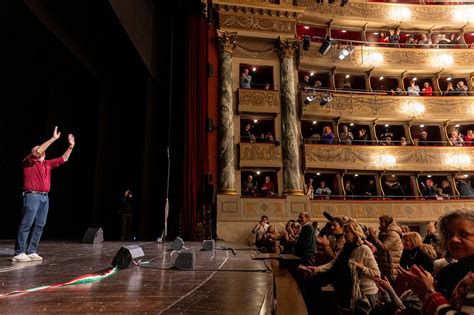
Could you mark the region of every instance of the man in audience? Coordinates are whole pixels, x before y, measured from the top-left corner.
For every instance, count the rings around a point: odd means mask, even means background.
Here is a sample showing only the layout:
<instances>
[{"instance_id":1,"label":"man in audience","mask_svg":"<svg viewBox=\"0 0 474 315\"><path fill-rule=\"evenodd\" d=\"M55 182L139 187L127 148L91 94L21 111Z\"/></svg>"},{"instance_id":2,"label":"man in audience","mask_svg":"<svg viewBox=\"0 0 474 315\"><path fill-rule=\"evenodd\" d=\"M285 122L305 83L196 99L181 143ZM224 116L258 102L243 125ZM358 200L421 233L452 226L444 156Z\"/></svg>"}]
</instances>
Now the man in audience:
<instances>
[{"instance_id":1,"label":"man in audience","mask_svg":"<svg viewBox=\"0 0 474 315\"><path fill-rule=\"evenodd\" d=\"M375 185L375 180L371 179L368 183L364 191L364 195L369 198L375 197L378 195L377 190L376 183Z\"/></svg>"},{"instance_id":2,"label":"man in audience","mask_svg":"<svg viewBox=\"0 0 474 315\"><path fill-rule=\"evenodd\" d=\"M430 40L426 34L422 34L421 36L421 40L418 43L421 48L431 48L432 44L431 38Z\"/></svg>"},{"instance_id":3,"label":"man in audience","mask_svg":"<svg viewBox=\"0 0 474 315\"><path fill-rule=\"evenodd\" d=\"M321 181L320 183L320 187L316 189L315 194L315 195L319 196L323 196L326 199L330 198L328 197L332 192L326 185L325 181Z\"/></svg>"},{"instance_id":4,"label":"man in audience","mask_svg":"<svg viewBox=\"0 0 474 315\"><path fill-rule=\"evenodd\" d=\"M309 75L306 75L302 78L304 79L300 82L300 86L302 89L306 89L311 87L310 80L310 79Z\"/></svg>"},{"instance_id":5,"label":"man in audience","mask_svg":"<svg viewBox=\"0 0 474 315\"><path fill-rule=\"evenodd\" d=\"M452 145L456 147L462 147L464 143L462 136L460 135L459 134L457 130L453 130L451 136L449 139Z\"/></svg>"},{"instance_id":6,"label":"man in audience","mask_svg":"<svg viewBox=\"0 0 474 315\"><path fill-rule=\"evenodd\" d=\"M247 123L245 128L242 133L241 138L242 141L245 142L250 142L252 138L252 134L250 130L251 128L251 124L249 123Z\"/></svg>"},{"instance_id":7,"label":"man in audience","mask_svg":"<svg viewBox=\"0 0 474 315\"><path fill-rule=\"evenodd\" d=\"M427 139L427 135L428 135L426 131L422 131L420 134L420 138L418 140L418 145L421 146L429 146L428 140Z\"/></svg>"},{"instance_id":8,"label":"man in audience","mask_svg":"<svg viewBox=\"0 0 474 315\"><path fill-rule=\"evenodd\" d=\"M251 84L252 76L249 75L249 71L246 67L244 70L244 71L241 76L240 81L240 87L242 88L249 89L251 88Z\"/></svg>"},{"instance_id":9,"label":"man in audience","mask_svg":"<svg viewBox=\"0 0 474 315\"><path fill-rule=\"evenodd\" d=\"M464 83L464 81L459 81L455 90L456 95L461 96L468 96L467 90L468 90L467 86Z\"/></svg>"},{"instance_id":10,"label":"man in audience","mask_svg":"<svg viewBox=\"0 0 474 315\"><path fill-rule=\"evenodd\" d=\"M437 194L445 199L449 199L453 194L450 182L446 179L445 178L442 182L442 184L441 188L437 188Z\"/></svg>"},{"instance_id":11,"label":"man in audience","mask_svg":"<svg viewBox=\"0 0 474 315\"><path fill-rule=\"evenodd\" d=\"M255 192L255 187L253 184L253 177L250 175L248 175L247 180L243 185L242 188L242 196L250 196L248 197L254 196Z\"/></svg>"},{"instance_id":12,"label":"man in audience","mask_svg":"<svg viewBox=\"0 0 474 315\"><path fill-rule=\"evenodd\" d=\"M434 184L432 179L428 178L427 180L426 178L426 184L422 182L420 182L422 195L428 199L436 199L437 195L436 192L436 188Z\"/></svg>"},{"instance_id":13,"label":"man in audience","mask_svg":"<svg viewBox=\"0 0 474 315\"><path fill-rule=\"evenodd\" d=\"M315 231L312 225L311 220L309 213L305 212L301 212L298 217L298 223L300 223L302 227L297 241L295 245L294 250L295 255L302 259L302 264L306 266L314 266L315 264L316 245L315 236Z\"/></svg>"},{"instance_id":14,"label":"man in audience","mask_svg":"<svg viewBox=\"0 0 474 315\"><path fill-rule=\"evenodd\" d=\"M474 191L471 185L470 181L465 180L464 178L459 178L461 179L457 179L456 185L461 197L466 198L474 198Z\"/></svg>"},{"instance_id":15,"label":"man in audience","mask_svg":"<svg viewBox=\"0 0 474 315\"><path fill-rule=\"evenodd\" d=\"M270 177L266 175L265 180L265 181L261 188L263 197L272 197L276 195L273 183L272 182Z\"/></svg>"}]
</instances>

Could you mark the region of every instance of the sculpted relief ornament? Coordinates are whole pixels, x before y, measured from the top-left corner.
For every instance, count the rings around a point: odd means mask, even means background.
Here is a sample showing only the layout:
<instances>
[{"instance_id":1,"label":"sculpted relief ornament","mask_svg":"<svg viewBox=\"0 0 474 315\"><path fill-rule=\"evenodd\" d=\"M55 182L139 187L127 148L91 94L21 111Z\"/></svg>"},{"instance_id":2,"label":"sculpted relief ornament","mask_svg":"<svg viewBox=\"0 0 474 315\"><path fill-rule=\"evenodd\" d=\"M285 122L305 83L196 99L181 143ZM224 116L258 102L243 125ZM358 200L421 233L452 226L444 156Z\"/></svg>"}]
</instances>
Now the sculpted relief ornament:
<instances>
[{"instance_id":1,"label":"sculpted relief ornament","mask_svg":"<svg viewBox=\"0 0 474 315\"><path fill-rule=\"evenodd\" d=\"M276 161L281 162L281 151L280 147L273 144L245 144L241 143L242 148L241 152L242 152L241 160L250 161Z\"/></svg>"},{"instance_id":2,"label":"sculpted relief ornament","mask_svg":"<svg viewBox=\"0 0 474 315\"><path fill-rule=\"evenodd\" d=\"M278 91L263 91L253 90L239 89L239 107L258 107L254 110L262 109L264 107L279 109L279 95Z\"/></svg>"},{"instance_id":3,"label":"sculpted relief ornament","mask_svg":"<svg viewBox=\"0 0 474 315\"><path fill-rule=\"evenodd\" d=\"M237 37L237 32L230 32L218 31L218 37L217 37L219 45L219 50L220 48L221 53L226 52L230 54L232 54L235 47L236 47Z\"/></svg>"},{"instance_id":4,"label":"sculpted relief ornament","mask_svg":"<svg viewBox=\"0 0 474 315\"><path fill-rule=\"evenodd\" d=\"M291 38L279 37L278 43L278 47L277 47L280 58L291 58L295 57L295 53L299 50L300 41L297 39Z\"/></svg>"},{"instance_id":5,"label":"sculpted relief ornament","mask_svg":"<svg viewBox=\"0 0 474 315\"><path fill-rule=\"evenodd\" d=\"M220 15L221 22L220 25L227 28L237 28L249 30L262 31L281 33L295 33L295 23L291 21L285 21L272 19L260 18L255 16L239 15L230 15L222 13Z\"/></svg>"}]
</instances>

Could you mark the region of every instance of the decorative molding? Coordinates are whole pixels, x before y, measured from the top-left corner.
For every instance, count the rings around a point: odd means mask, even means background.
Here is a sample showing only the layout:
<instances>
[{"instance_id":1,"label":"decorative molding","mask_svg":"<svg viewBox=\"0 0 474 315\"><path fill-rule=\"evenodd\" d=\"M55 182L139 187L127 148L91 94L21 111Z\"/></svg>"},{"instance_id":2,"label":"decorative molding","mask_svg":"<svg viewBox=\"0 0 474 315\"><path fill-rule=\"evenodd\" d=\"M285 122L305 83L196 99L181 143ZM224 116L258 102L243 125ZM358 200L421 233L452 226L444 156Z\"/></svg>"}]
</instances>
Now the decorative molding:
<instances>
[{"instance_id":1,"label":"decorative molding","mask_svg":"<svg viewBox=\"0 0 474 315\"><path fill-rule=\"evenodd\" d=\"M444 121L448 119L457 120L471 119L465 115L474 115L474 99L471 97L418 97L392 96L368 94L351 94L350 93L333 93L333 100L325 106L320 106L317 101L307 105L302 102L303 113L303 117L310 117L316 115L330 117L352 117L372 119L377 118L392 118L396 117L402 120L416 119ZM424 112L417 112L409 111L414 107L413 103L417 107L424 107ZM313 94L302 92L302 101L308 96Z\"/></svg>"},{"instance_id":2,"label":"decorative molding","mask_svg":"<svg viewBox=\"0 0 474 315\"><path fill-rule=\"evenodd\" d=\"M273 144L257 143L239 143L240 151L240 167L275 167L282 168L282 163L281 146Z\"/></svg>"},{"instance_id":3,"label":"decorative molding","mask_svg":"<svg viewBox=\"0 0 474 315\"><path fill-rule=\"evenodd\" d=\"M219 48L221 52L227 52L232 55L234 48L235 50L237 39L237 33L235 32L230 32L222 31L218 30L218 38L217 36L218 43Z\"/></svg>"},{"instance_id":4,"label":"decorative molding","mask_svg":"<svg viewBox=\"0 0 474 315\"><path fill-rule=\"evenodd\" d=\"M238 111L241 112L268 113L280 113L280 96L279 91L275 90L266 90L244 89L238 89Z\"/></svg>"},{"instance_id":5,"label":"decorative molding","mask_svg":"<svg viewBox=\"0 0 474 315\"><path fill-rule=\"evenodd\" d=\"M307 51L303 50L300 51L301 65L307 67L323 67L328 68L335 67L358 69L365 71L373 67L386 70L395 69L401 72L409 68L411 71L426 70L436 73L445 68L459 72L463 72L467 74L474 71L474 54L472 49L428 49L406 48L384 47L356 46L354 51L349 57L344 60L338 58L340 50L334 44L330 49L328 53L323 56L317 52L321 43L313 43ZM452 58L452 63L443 64L447 58Z\"/></svg>"},{"instance_id":6,"label":"decorative molding","mask_svg":"<svg viewBox=\"0 0 474 315\"><path fill-rule=\"evenodd\" d=\"M428 147L410 146L406 147L394 146L373 146L369 145L365 146L349 145L313 145L305 144L305 164L307 168L322 169L339 169L362 170L383 171L387 170L416 172L421 171L431 172L442 171L450 172L465 171L474 171L474 163L469 161L474 161L474 150L464 147Z\"/></svg>"},{"instance_id":7,"label":"decorative molding","mask_svg":"<svg viewBox=\"0 0 474 315\"><path fill-rule=\"evenodd\" d=\"M286 217L285 199L274 199L266 198L268 199L258 198L243 198L241 199L243 214L243 218L250 217L259 218L264 214L275 219L276 218L282 219Z\"/></svg>"},{"instance_id":8,"label":"decorative molding","mask_svg":"<svg viewBox=\"0 0 474 315\"><path fill-rule=\"evenodd\" d=\"M277 50L279 54L280 58L293 58L295 57L295 53L299 51L300 44L300 40L293 38L291 38L279 37L278 42Z\"/></svg>"}]
</instances>

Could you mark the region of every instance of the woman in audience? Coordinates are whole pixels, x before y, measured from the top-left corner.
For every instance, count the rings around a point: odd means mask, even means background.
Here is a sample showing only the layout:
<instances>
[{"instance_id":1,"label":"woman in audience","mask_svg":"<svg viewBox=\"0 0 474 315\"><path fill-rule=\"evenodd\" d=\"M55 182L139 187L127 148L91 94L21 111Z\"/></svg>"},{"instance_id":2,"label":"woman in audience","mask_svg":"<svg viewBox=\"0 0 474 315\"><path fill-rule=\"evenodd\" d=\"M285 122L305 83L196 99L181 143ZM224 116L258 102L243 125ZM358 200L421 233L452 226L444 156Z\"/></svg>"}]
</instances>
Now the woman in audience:
<instances>
[{"instance_id":1,"label":"woman in audience","mask_svg":"<svg viewBox=\"0 0 474 315\"><path fill-rule=\"evenodd\" d=\"M420 94L420 89L418 85L416 85L416 81L412 80L410 83L410 87L408 87L407 91L407 95L410 96L419 96Z\"/></svg>"},{"instance_id":2,"label":"woman in audience","mask_svg":"<svg viewBox=\"0 0 474 315\"><path fill-rule=\"evenodd\" d=\"M400 35L400 29L396 28L398 29L392 30L394 29L390 29L390 34L389 38L390 46L395 47L399 47Z\"/></svg>"},{"instance_id":3,"label":"woman in audience","mask_svg":"<svg viewBox=\"0 0 474 315\"><path fill-rule=\"evenodd\" d=\"M421 48L431 48L432 44L431 38L430 40L426 34L423 34L422 33L421 38L418 43Z\"/></svg>"},{"instance_id":4,"label":"woman in audience","mask_svg":"<svg viewBox=\"0 0 474 315\"><path fill-rule=\"evenodd\" d=\"M264 215L260 217L262 218L261 219L255 226L252 230L252 234L255 234L256 238L256 239L255 243L257 248L259 248L263 245L263 241L265 233L266 233L269 226L268 221L268 216Z\"/></svg>"},{"instance_id":5,"label":"woman in audience","mask_svg":"<svg viewBox=\"0 0 474 315\"><path fill-rule=\"evenodd\" d=\"M405 47L408 48L416 48L417 42L415 39L414 35L412 34L410 34L408 39L405 43Z\"/></svg>"},{"instance_id":6,"label":"woman in audience","mask_svg":"<svg viewBox=\"0 0 474 315\"><path fill-rule=\"evenodd\" d=\"M403 146L407 146L407 142L405 137L401 137L400 140L400 145Z\"/></svg>"},{"instance_id":7,"label":"woman in audience","mask_svg":"<svg viewBox=\"0 0 474 315\"><path fill-rule=\"evenodd\" d=\"M468 96L467 90L468 90L467 86L464 83L464 81L459 81L455 90L456 95L461 96Z\"/></svg>"},{"instance_id":8,"label":"woman in audience","mask_svg":"<svg viewBox=\"0 0 474 315\"><path fill-rule=\"evenodd\" d=\"M379 37L377 41L378 42L380 46L387 46L388 42L389 44L389 39L384 32L380 32Z\"/></svg>"},{"instance_id":9,"label":"woman in audience","mask_svg":"<svg viewBox=\"0 0 474 315\"><path fill-rule=\"evenodd\" d=\"M473 131L474 130L468 130L466 136L464 138L464 145L467 146L472 146L472 142L474 138Z\"/></svg>"},{"instance_id":10,"label":"woman in audience","mask_svg":"<svg viewBox=\"0 0 474 315\"><path fill-rule=\"evenodd\" d=\"M411 268L411 266L415 264L422 267L429 272L433 271L434 267L433 263L434 259L429 256L426 252L422 250L423 241L419 233L415 232L408 232L403 234L403 250L400 262L400 267L407 269Z\"/></svg>"},{"instance_id":11,"label":"woman in audience","mask_svg":"<svg viewBox=\"0 0 474 315\"><path fill-rule=\"evenodd\" d=\"M345 224L343 219L339 217L334 217L334 220L332 222L332 234L328 237L325 236L317 238L317 242L323 245L324 253L327 258L331 260L335 258L339 253L342 249L345 243L344 234L343 235L344 229L344 224Z\"/></svg>"},{"instance_id":12,"label":"woman in audience","mask_svg":"<svg viewBox=\"0 0 474 315\"><path fill-rule=\"evenodd\" d=\"M334 144L334 134L332 131L330 126L326 126L323 128L323 132L321 138L321 143L324 144Z\"/></svg>"},{"instance_id":13,"label":"woman in audience","mask_svg":"<svg viewBox=\"0 0 474 315\"><path fill-rule=\"evenodd\" d=\"M456 94L455 89L454 91L453 85L451 81L450 80L447 84L447 88L445 92L442 94L445 96L455 96Z\"/></svg>"},{"instance_id":14,"label":"woman in audience","mask_svg":"<svg viewBox=\"0 0 474 315\"><path fill-rule=\"evenodd\" d=\"M368 141L368 139L367 130L364 128L360 128L362 129L359 129L357 138L357 142L356 144L362 145L366 145Z\"/></svg>"},{"instance_id":15,"label":"woman in audience","mask_svg":"<svg viewBox=\"0 0 474 315\"><path fill-rule=\"evenodd\" d=\"M344 236L346 243L337 258L326 264L318 267L311 266L312 275L326 274L328 280L333 284L339 311L339 314L357 314L364 313L368 314L375 306L378 300L378 289L373 279L380 276L380 272L373 254L369 247L364 244L365 235L362 230L360 225L354 221L349 221L344 226Z\"/></svg>"},{"instance_id":16,"label":"woman in audience","mask_svg":"<svg viewBox=\"0 0 474 315\"><path fill-rule=\"evenodd\" d=\"M424 82L423 85L424 86L421 93L423 97L424 96L433 96L433 91L432 87L431 87L429 82Z\"/></svg>"},{"instance_id":17,"label":"woman in audience","mask_svg":"<svg viewBox=\"0 0 474 315\"><path fill-rule=\"evenodd\" d=\"M378 236L373 227L369 227L369 240L377 247L377 261L382 274L392 281L395 281L397 274L397 270L400 265L400 259L402 254L403 248L401 237L401 230L392 217L385 215L379 217L380 232Z\"/></svg>"},{"instance_id":18,"label":"woman in audience","mask_svg":"<svg viewBox=\"0 0 474 315\"><path fill-rule=\"evenodd\" d=\"M456 147L462 147L464 143L462 136L459 135L457 130L453 130L451 136L449 139L452 145Z\"/></svg>"},{"instance_id":19,"label":"woman in audience","mask_svg":"<svg viewBox=\"0 0 474 315\"><path fill-rule=\"evenodd\" d=\"M339 137L340 135L341 144L346 145L351 145L354 138L352 133L345 124L342 128L344 130L340 133Z\"/></svg>"},{"instance_id":20,"label":"woman in audience","mask_svg":"<svg viewBox=\"0 0 474 315\"><path fill-rule=\"evenodd\" d=\"M399 276L403 279L423 302L422 312L429 315L442 314L474 314L474 212L466 209L457 209L447 213L440 218L438 226L441 234L443 247L445 248L451 257L459 261L448 265L437 273L435 279L424 269L414 265L407 271L401 268Z\"/></svg>"}]
</instances>

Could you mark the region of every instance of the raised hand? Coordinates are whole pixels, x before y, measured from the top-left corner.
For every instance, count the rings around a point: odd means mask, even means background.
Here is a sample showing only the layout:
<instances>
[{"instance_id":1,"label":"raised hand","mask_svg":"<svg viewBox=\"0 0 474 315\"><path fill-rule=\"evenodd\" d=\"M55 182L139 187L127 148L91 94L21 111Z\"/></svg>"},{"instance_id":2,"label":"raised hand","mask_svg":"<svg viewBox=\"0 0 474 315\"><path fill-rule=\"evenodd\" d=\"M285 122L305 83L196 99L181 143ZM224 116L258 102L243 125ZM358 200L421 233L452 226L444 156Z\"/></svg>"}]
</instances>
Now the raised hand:
<instances>
[{"instance_id":1,"label":"raised hand","mask_svg":"<svg viewBox=\"0 0 474 315\"><path fill-rule=\"evenodd\" d=\"M74 138L73 134L69 134L68 137L68 141L70 145L70 146L74 146L75 144L75 136Z\"/></svg>"},{"instance_id":2,"label":"raised hand","mask_svg":"<svg viewBox=\"0 0 474 315\"><path fill-rule=\"evenodd\" d=\"M60 137L61 133L61 132L58 131L58 127L56 126L55 126L53 134L53 138L56 140Z\"/></svg>"}]
</instances>

